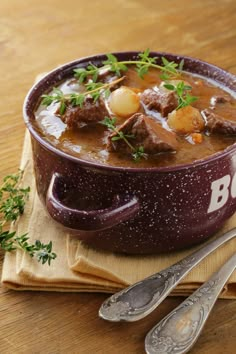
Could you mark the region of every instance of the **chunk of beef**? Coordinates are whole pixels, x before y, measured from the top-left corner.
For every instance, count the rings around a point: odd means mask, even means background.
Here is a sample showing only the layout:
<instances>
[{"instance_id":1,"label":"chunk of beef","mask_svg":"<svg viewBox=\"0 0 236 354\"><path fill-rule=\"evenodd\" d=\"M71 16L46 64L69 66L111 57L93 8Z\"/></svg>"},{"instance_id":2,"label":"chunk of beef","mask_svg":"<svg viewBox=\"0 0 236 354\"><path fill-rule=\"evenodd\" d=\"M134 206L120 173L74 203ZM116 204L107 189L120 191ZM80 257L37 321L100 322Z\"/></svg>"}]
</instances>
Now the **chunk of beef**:
<instances>
[{"instance_id":1,"label":"chunk of beef","mask_svg":"<svg viewBox=\"0 0 236 354\"><path fill-rule=\"evenodd\" d=\"M122 124L119 128L118 131L123 133L127 138L127 139L134 148L138 148L141 145L144 149L145 153L151 154L155 154L160 152L175 151L177 148L178 144L175 133L173 133L165 129L151 117L145 115L140 113L136 113ZM111 139L119 135L115 132L108 137L108 142L107 149L110 151L117 151L125 153L131 153L132 151L130 147L125 143L123 139L115 140L115 141Z\"/></svg>"},{"instance_id":2,"label":"chunk of beef","mask_svg":"<svg viewBox=\"0 0 236 354\"><path fill-rule=\"evenodd\" d=\"M66 123L69 128L77 128L87 124L95 123L104 119L104 117L109 115L103 100L99 98L95 103L92 97L87 97L84 102L82 107L69 105L66 110L65 114L61 117L64 122Z\"/></svg>"},{"instance_id":3,"label":"chunk of beef","mask_svg":"<svg viewBox=\"0 0 236 354\"><path fill-rule=\"evenodd\" d=\"M232 100L230 96L228 95L219 95L211 97L211 100L210 101L212 105L220 104L231 103Z\"/></svg>"},{"instance_id":4,"label":"chunk of beef","mask_svg":"<svg viewBox=\"0 0 236 354\"><path fill-rule=\"evenodd\" d=\"M236 122L234 121L228 120L216 114L212 111L208 109L202 110L202 114L206 121L206 125L208 129L211 133L216 133L221 134L232 135L236 134Z\"/></svg>"},{"instance_id":5,"label":"chunk of beef","mask_svg":"<svg viewBox=\"0 0 236 354\"><path fill-rule=\"evenodd\" d=\"M178 106L178 100L174 91L171 91L161 88L157 90L159 91L155 91L151 89L146 89L141 95L141 100L146 107L150 110L155 110L161 113L162 116L165 117L171 112Z\"/></svg>"}]
</instances>

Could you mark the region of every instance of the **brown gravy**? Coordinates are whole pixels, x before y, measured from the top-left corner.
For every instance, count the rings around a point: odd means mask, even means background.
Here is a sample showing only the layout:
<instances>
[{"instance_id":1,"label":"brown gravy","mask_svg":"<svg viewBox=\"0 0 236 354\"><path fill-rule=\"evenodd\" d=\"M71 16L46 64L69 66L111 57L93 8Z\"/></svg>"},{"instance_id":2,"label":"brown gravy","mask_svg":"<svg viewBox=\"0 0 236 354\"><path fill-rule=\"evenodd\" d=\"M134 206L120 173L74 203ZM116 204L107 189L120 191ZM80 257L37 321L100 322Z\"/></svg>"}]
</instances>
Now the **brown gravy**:
<instances>
[{"instance_id":1,"label":"brown gravy","mask_svg":"<svg viewBox=\"0 0 236 354\"><path fill-rule=\"evenodd\" d=\"M192 144L186 136L178 135L179 148L177 152L167 152L154 155L149 155L147 160L142 159L136 164L130 156L115 152L107 152L105 138L107 133L104 126L98 124L88 125L76 130L67 129L67 127L55 113L56 109L56 104L51 106L47 107L40 105L35 114L36 119L35 123L40 130L42 136L51 144L61 150L69 154L85 160L107 165L133 168L142 167L154 167L178 165L189 163L205 158L222 150L235 143L235 136L231 136L215 134L203 134L203 139L202 143ZM236 99L226 90L218 86L213 82L202 77L183 72L181 80L186 80L192 87L191 94L198 97L198 100L191 105L200 110L211 107L212 103L212 97L220 95L231 95L231 103L219 104L215 105L214 112L227 120L236 121ZM145 76L145 80L140 79L133 68L129 68L125 74L126 78L122 85L135 88L138 93L161 83L160 74L159 70L152 70ZM159 113L152 111L148 111L147 114L152 116L165 125L165 120ZM70 93L71 89L68 85L69 80L61 83L58 87L65 93ZM120 124L124 122L124 118L117 117ZM73 90L78 90L78 85L74 84ZM140 111L145 112L141 105Z\"/></svg>"}]
</instances>

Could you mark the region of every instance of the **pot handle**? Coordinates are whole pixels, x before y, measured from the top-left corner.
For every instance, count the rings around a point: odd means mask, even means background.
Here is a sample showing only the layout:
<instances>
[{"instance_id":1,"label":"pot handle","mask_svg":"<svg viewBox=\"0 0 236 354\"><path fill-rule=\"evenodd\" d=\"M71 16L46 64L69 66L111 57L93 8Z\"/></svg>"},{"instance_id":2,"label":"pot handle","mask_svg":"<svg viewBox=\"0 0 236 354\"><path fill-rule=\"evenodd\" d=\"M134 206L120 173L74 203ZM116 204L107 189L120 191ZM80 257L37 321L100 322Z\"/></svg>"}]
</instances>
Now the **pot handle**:
<instances>
[{"instance_id":1,"label":"pot handle","mask_svg":"<svg viewBox=\"0 0 236 354\"><path fill-rule=\"evenodd\" d=\"M88 211L71 208L65 205L60 199L59 192L64 184L64 180L63 176L57 173L53 173L46 197L46 207L51 217L56 221L68 228L83 231L95 231L110 228L135 216L139 210L139 202L136 196L126 195L115 195L112 204L109 208Z\"/></svg>"}]
</instances>

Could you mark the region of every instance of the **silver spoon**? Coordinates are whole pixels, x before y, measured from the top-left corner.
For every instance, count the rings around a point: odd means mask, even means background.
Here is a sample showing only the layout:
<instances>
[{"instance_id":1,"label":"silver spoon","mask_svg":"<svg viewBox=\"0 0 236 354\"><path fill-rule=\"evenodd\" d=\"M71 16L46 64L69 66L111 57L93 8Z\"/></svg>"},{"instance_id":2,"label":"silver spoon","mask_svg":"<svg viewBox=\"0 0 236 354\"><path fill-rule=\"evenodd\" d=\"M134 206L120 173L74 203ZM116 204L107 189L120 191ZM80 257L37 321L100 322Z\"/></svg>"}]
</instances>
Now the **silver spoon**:
<instances>
[{"instance_id":1,"label":"silver spoon","mask_svg":"<svg viewBox=\"0 0 236 354\"><path fill-rule=\"evenodd\" d=\"M167 296L171 291L192 269L195 266L218 247L236 236L236 227L201 248L195 252L178 262L162 271L134 284L129 287L124 289L108 298L101 306L99 312L99 317L109 321L117 322L122 321L136 321L143 318L153 311Z\"/></svg>"},{"instance_id":2,"label":"silver spoon","mask_svg":"<svg viewBox=\"0 0 236 354\"><path fill-rule=\"evenodd\" d=\"M212 277L183 302L156 325L147 335L145 341L145 349L147 354L182 354L188 352L194 344L199 336L208 317L223 287L227 280L233 272L236 266L236 254L233 255Z\"/></svg>"}]
</instances>

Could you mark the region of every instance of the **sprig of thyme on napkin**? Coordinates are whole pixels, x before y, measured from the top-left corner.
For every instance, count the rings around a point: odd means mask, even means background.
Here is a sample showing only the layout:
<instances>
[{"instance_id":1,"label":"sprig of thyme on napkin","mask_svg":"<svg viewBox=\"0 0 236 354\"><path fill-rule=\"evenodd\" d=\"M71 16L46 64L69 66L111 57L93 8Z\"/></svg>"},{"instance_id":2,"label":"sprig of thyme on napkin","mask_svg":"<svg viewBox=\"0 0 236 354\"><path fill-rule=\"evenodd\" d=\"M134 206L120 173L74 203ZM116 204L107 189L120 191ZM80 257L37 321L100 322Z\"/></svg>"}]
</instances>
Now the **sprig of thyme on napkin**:
<instances>
[{"instance_id":1,"label":"sprig of thyme on napkin","mask_svg":"<svg viewBox=\"0 0 236 354\"><path fill-rule=\"evenodd\" d=\"M17 236L15 231L11 232L9 230L5 230L5 225L9 222L14 222L23 214L26 202L29 196L30 188L21 188L19 185L23 173L20 169L19 172L15 174L8 175L3 179L3 183L0 189L0 246L3 250L7 252L11 252L17 249L20 249L24 251L32 257L36 257L39 262L42 262L42 264L48 263L50 265L51 261L56 258L56 254L52 250L52 242L45 244L38 240L34 244L30 244L28 241L29 239L26 234L19 236Z\"/></svg>"}]
</instances>

